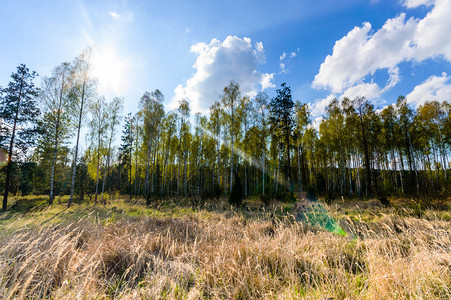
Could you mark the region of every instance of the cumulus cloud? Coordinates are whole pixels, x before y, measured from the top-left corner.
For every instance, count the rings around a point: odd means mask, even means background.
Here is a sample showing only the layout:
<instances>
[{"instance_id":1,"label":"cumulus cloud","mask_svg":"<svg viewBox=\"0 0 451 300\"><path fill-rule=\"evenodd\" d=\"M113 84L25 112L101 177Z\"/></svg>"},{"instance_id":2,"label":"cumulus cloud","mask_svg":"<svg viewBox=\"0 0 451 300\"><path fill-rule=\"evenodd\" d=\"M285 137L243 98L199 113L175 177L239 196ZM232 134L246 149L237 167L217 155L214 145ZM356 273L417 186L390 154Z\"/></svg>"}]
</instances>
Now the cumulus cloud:
<instances>
[{"instance_id":1,"label":"cumulus cloud","mask_svg":"<svg viewBox=\"0 0 451 300\"><path fill-rule=\"evenodd\" d=\"M335 92L339 93L359 82L368 74L372 74L379 69L393 69L402 61L407 57L411 56L412 48L410 45L410 40L403 38L406 36L412 36L416 26L416 23L414 19L405 20L405 14L403 14L393 19L389 19L380 30L371 35L371 23L364 23L362 27L356 27L340 40L335 43L332 55L328 55L320 67L319 73L316 75L313 83L314 87L327 88Z\"/></svg>"},{"instance_id":2,"label":"cumulus cloud","mask_svg":"<svg viewBox=\"0 0 451 300\"><path fill-rule=\"evenodd\" d=\"M447 61L451 62L451 35L449 31L451 27L451 0L436 0L434 3L434 8L429 12L425 18L419 21L413 42L415 46L415 59L419 61L440 56L444 57Z\"/></svg>"},{"instance_id":3,"label":"cumulus cloud","mask_svg":"<svg viewBox=\"0 0 451 300\"><path fill-rule=\"evenodd\" d=\"M407 102L416 106L417 107L421 105L425 102L434 100L443 101L451 101L451 76L449 76L445 73L443 73L442 76L438 76L432 75L426 80L422 83L418 85L406 96Z\"/></svg>"},{"instance_id":4,"label":"cumulus cloud","mask_svg":"<svg viewBox=\"0 0 451 300\"><path fill-rule=\"evenodd\" d=\"M259 42L252 45L251 39L246 37L242 39L235 36L229 36L223 41L214 38L209 44L205 43L198 43L192 46L190 51L198 55L195 63L193 67L196 71L192 77L186 81L185 85L179 84L174 91L174 96L170 104L171 109L177 107L179 100L185 98L191 101L192 112L197 112L206 113L211 105L218 100L220 96L223 92L223 88L229 84L232 79L240 84L241 93L253 96L259 91L270 87L274 87L273 81L274 77L274 73L262 73L257 71L257 67L266 62L263 44Z\"/></svg>"},{"instance_id":5,"label":"cumulus cloud","mask_svg":"<svg viewBox=\"0 0 451 300\"><path fill-rule=\"evenodd\" d=\"M419 0L407 0L402 3L409 9L421 5L433 5L432 9L423 19L409 18L403 13L396 17L388 20L379 30L373 31L370 23L365 23L360 27L356 27L334 45L332 54L327 56L313 82L313 87L328 89L336 93L340 93L356 85L361 85L366 75L373 75L377 70L386 69L389 76L387 86L381 91L385 91L398 83L400 79L398 65L405 61L414 61L418 62L431 58L442 57L451 62L451 36L449 32L451 25L451 0L437 0L433 1Z\"/></svg>"},{"instance_id":6,"label":"cumulus cloud","mask_svg":"<svg viewBox=\"0 0 451 300\"><path fill-rule=\"evenodd\" d=\"M379 84L373 83L362 83L357 85L356 85L348 89L343 93L342 97L346 97L350 99L354 99L355 97L364 96L368 99L370 100L374 99L379 98L380 95L382 91L378 85Z\"/></svg>"},{"instance_id":7,"label":"cumulus cloud","mask_svg":"<svg viewBox=\"0 0 451 300\"><path fill-rule=\"evenodd\" d=\"M293 58L297 56L297 53L295 52L291 52L290 54L290 58ZM298 50L299 52L299 49Z\"/></svg>"},{"instance_id":8,"label":"cumulus cloud","mask_svg":"<svg viewBox=\"0 0 451 300\"><path fill-rule=\"evenodd\" d=\"M354 86L348 89L340 95L334 94L330 94L325 98L314 101L308 104L311 114L315 118L319 118L326 114L326 109L330 103L333 99L337 99L341 101L345 98L353 99L357 97L365 96L368 100L376 100L376 102L384 103L385 101L380 98L381 94L383 93L383 89L380 88L378 84L371 82L373 83L362 83Z\"/></svg>"},{"instance_id":9,"label":"cumulus cloud","mask_svg":"<svg viewBox=\"0 0 451 300\"><path fill-rule=\"evenodd\" d=\"M261 84L262 91L268 88L274 88L275 86L274 82L273 84L274 77L274 73L266 73L262 75L264 76L263 77L260 84Z\"/></svg>"}]
</instances>

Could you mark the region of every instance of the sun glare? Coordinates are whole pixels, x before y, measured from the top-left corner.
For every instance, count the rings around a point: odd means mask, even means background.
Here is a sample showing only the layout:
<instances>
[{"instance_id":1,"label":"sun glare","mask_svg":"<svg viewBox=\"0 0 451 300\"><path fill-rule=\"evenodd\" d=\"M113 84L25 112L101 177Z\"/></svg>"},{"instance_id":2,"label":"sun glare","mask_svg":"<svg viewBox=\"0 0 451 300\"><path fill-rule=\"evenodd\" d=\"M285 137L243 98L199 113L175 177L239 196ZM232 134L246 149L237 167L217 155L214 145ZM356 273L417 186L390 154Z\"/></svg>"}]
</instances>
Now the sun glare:
<instances>
[{"instance_id":1,"label":"sun glare","mask_svg":"<svg viewBox=\"0 0 451 300\"><path fill-rule=\"evenodd\" d=\"M99 93L108 96L121 96L125 89L127 84L126 76L127 66L126 60L119 57L113 49L107 49L95 49L93 55L93 75L98 81L98 89Z\"/></svg>"}]
</instances>

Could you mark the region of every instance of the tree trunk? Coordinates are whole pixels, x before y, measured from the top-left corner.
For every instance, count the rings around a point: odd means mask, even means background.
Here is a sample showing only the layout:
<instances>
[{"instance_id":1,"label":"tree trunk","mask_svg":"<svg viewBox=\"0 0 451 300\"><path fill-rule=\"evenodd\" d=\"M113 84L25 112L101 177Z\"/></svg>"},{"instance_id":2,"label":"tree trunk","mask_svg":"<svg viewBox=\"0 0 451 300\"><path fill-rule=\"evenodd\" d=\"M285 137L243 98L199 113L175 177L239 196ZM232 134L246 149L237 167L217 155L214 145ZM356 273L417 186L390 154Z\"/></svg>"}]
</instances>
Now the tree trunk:
<instances>
[{"instance_id":1,"label":"tree trunk","mask_svg":"<svg viewBox=\"0 0 451 300\"><path fill-rule=\"evenodd\" d=\"M96 184L95 195L95 199L94 203L96 204L97 203L99 179L100 163L100 157L101 139L101 119L99 119L99 125L98 123L99 128L98 135L98 139L97 158L97 164L96 169L97 167L96 174Z\"/></svg>"},{"instance_id":2,"label":"tree trunk","mask_svg":"<svg viewBox=\"0 0 451 300\"><path fill-rule=\"evenodd\" d=\"M2 208L3 211L6 211L7 207L7 204L9 188L11 178L12 158L14 141L16 129L17 122L20 108L20 104L22 99L22 90L23 86L21 85L19 92L19 96L17 102L16 112L13 125L13 129L9 148L7 166L6 171L5 188L3 201ZM24 77L22 75L22 82Z\"/></svg>"},{"instance_id":3,"label":"tree trunk","mask_svg":"<svg viewBox=\"0 0 451 300\"><path fill-rule=\"evenodd\" d=\"M60 112L58 111L57 121L56 123L55 136L54 153L52 161L51 170L50 186L49 199L49 205L53 205L54 195L54 184L55 166L57 157L58 147L58 137L59 131L58 133L59 123L59 118Z\"/></svg>"},{"instance_id":4,"label":"tree trunk","mask_svg":"<svg viewBox=\"0 0 451 300\"><path fill-rule=\"evenodd\" d=\"M101 202L104 206L106 204L104 200L104 194L106 179L109 173L109 166L111 151L111 145L113 137L113 132L114 128L112 128L108 146L107 155L107 159L106 168L104 172L102 188L101 195Z\"/></svg>"},{"instance_id":5,"label":"tree trunk","mask_svg":"<svg viewBox=\"0 0 451 300\"><path fill-rule=\"evenodd\" d=\"M301 157L300 142L298 138L297 148L298 156L298 176L299 192L303 192L302 182L301 167Z\"/></svg>"},{"instance_id":6,"label":"tree trunk","mask_svg":"<svg viewBox=\"0 0 451 300\"><path fill-rule=\"evenodd\" d=\"M100 164L100 151L98 150L97 160L96 173L96 181L95 198L94 202L96 205L97 201L98 192L99 180Z\"/></svg>"},{"instance_id":7,"label":"tree trunk","mask_svg":"<svg viewBox=\"0 0 451 300\"><path fill-rule=\"evenodd\" d=\"M132 199L132 194L133 196L132 189L132 171L133 153L133 138L131 143L130 150L130 168L129 175L130 173L129 180L129 194L130 202ZM132 128L130 131L131 135L133 135Z\"/></svg>"},{"instance_id":8,"label":"tree trunk","mask_svg":"<svg viewBox=\"0 0 451 300\"><path fill-rule=\"evenodd\" d=\"M233 136L232 134L231 141L231 160L230 177L230 193L232 193L233 177L233 166L234 168L233 155L234 151L233 148Z\"/></svg>"},{"instance_id":9,"label":"tree trunk","mask_svg":"<svg viewBox=\"0 0 451 300\"><path fill-rule=\"evenodd\" d=\"M404 195L404 185L403 174L404 166L403 161L402 154L400 149L398 149L400 164L400 168L399 170L400 176L401 190Z\"/></svg>"},{"instance_id":10,"label":"tree trunk","mask_svg":"<svg viewBox=\"0 0 451 300\"><path fill-rule=\"evenodd\" d=\"M147 153L146 168L145 179L144 188L144 192L146 199L148 198L150 189L149 181L150 179L150 173L149 175L150 169L150 165L151 153L152 145L149 139Z\"/></svg>"},{"instance_id":11,"label":"tree trunk","mask_svg":"<svg viewBox=\"0 0 451 300\"><path fill-rule=\"evenodd\" d=\"M415 158L411 141L409 133L407 129L406 132L408 139L409 156L413 161L413 165L415 178L417 195L419 195L419 184L418 175ZM412 161L409 160L410 167L411 167Z\"/></svg>"},{"instance_id":12,"label":"tree trunk","mask_svg":"<svg viewBox=\"0 0 451 300\"><path fill-rule=\"evenodd\" d=\"M361 116L360 118L360 123L362 138L364 149L365 163L367 176L366 185L366 196L368 196L368 192L372 193L371 192L372 187L371 172L371 168L370 164L368 144L364 122Z\"/></svg>"},{"instance_id":13,"label":"tree trunk","mask_svg":"<svg viewBox=\"0 0 451 300\"><path fill-rule=\"evenodd\" d=\"M348 172L349 176L349 196L352 197L352 153L350 157L349 155L349 162L348 166L349 170Z\"/></svg>"},{"instance_id":14,"label":"tree trunk","mask_svg":"<svg viewBox=\"0 0 451 300\"><path fill-rule=\"evenodd\" d=\"M263 156L262 163L262 167L263 165L262 170L262 194L265 194L265 161Z\"/></svg>"},{"instance_id":15,"label":"tree trunk","mask_svg":"<svg viewBox=\"0 0 451 300\"><path fill-rule=\"evenodd\" d=\"M72 178L71 180L70 197L68 203L68 207L70 207L73 200L76 171L78 155L79 142L81 129L82 118L83 114L83 110L85 99L86 78L85 76L85 80L83 83L82 93L81 98L81 102L79 116L77 132L77 136L73 164Z\"/></svg>"},{"instance_id":16,"label":"tree trunk","mask_svg":"<svg viewBox=\"0 0 451 300\"><path fill-rule=\"evenodd\" d=\"M291 167L290 148L290 133L287 128L286 132L285 133L285 140L287 155L288 181L289 187L289 191L292 192L293 190L293 186L291 172Z\"/></svg>"},{"instance_id":17,"label":"tree trunk","mask_svg":"<svg viewBox=\"0 0 451 300\"><path fill-rule=\"evenodd\" d=\"M220 185L220 148L219 141L218 139L217 150L217 183L219 187ZM219 139L219 134L217 136Z\"/></svg>"},{"instance_id":18,"label":"tree trunk","mask_svg":"<svg viewBox=\"0 0 451 300\"><path fill-rule=\"evenodd\" d=\"M244 159L245 175L245 180L244 178L245 184L245 198L249 197L248 196L248 192L247 177L247 166L246 153L246 149L244 155L245 155Z\"/></svg>"}]
</instances>

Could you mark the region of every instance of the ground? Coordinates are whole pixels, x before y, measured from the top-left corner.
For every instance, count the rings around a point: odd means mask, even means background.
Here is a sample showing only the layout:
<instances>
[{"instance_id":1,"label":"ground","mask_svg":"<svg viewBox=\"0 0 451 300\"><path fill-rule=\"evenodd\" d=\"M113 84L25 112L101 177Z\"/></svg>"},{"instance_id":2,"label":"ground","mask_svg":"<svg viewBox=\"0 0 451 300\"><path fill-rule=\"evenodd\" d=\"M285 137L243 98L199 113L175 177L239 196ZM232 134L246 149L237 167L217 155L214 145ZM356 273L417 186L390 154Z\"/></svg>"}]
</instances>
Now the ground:
<instances>
[{"instance_id":1,"label":"ground","mask_svg":"<svg viewBox=\"0 0 451 300\"><path fill-rule=\"evenodd\" d=\"M15 209L0 214L0 298L107 299L119 298L124 299L200 299L220 298L225 299L325 299L329 297L335 299L449 299L451 295L451 213L450 206L439 209L423 209L409 202L392 201L392 207L384 207L376 200L339 202L327 205L320 201L314 203L314 208L301 210L299 203L275 203L265 208L258 199L248 199L240 209L230 207L224 200L219 203L208 203L201 209L192 209L191 205L182 201L163 201L158 205L145 206L142 200L128 201L122 198L110 199L108 205L76 204L67 210L64 197L52 207L44 206L45 198L15 199ZM34 201L41 205L32 208L23 205Z\"/></svg>"}]
</instances>

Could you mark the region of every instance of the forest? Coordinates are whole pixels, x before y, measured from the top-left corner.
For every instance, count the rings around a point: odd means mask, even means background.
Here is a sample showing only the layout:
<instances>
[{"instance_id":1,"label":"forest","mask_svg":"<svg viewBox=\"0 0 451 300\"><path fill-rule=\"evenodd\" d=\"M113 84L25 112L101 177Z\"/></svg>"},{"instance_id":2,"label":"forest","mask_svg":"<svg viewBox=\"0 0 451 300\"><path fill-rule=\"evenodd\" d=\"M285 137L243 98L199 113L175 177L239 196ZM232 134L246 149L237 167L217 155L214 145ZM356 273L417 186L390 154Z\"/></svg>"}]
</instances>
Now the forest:
<instances>
[{"instance_id":1,"label":"forest","mask_svg":"<svg viewBox=\"0 0 451 300\"><path fill-rule=\"evenodd\" d=\"M206 114L193 113L188 99L180 99L175 109L167 109L162 91L145 92L139 100L137 113L124 112L124 98L107 99L98 93L89 48L72 61L57 65L49 75L40 76L20 63L8 85L0 89L0 189L3 199L0 215L0 299L408 299L449 299L451 294L451 224L449 184L451 133L450 101L440 102L429 99L416 108L411 107L405 97L400 96L394 104L380 108L364 97L334 99L328 105L320 122L314 121L308 101L293 99L290 86L283 82L272 97L262 91L253 96L243 94L238 83L232 80L225 86Z\"/></svg>"},{"instance_id":2,"label":"forest","mask_svg":"<svg viewBox=\"0 0 451 300\"><path fill-rule=\"evenodd\" d=\"M62 195L69 195L68 205L75 201L105 202L109 195L118 194L145 198L147 204L173 197L187 197L199 202L231 195L234 181L240 181L243 197L260 197L265 203L275 199L282 201L293 201L297 192L307 191L324 197L329 203L337 199L359 197L385 199L390 196L411 198L426 204L446 198L449 182L449 157L451 141L450 102L442 103L429 99L416 109L409 106L405 97L399 96L395 104L377 108L364 97L331 101L319 126L313 126L309 105L292 98L290 87L283 83L272 98L262 91L253 97L241 94L239 85L232 80L210 107L208 115L192 114L188 100L180 99L178 109L165 110L163 93L159 90L144 93L139 102L139 111L135 114L123 112L123 103L133 99L107 99L96 92L96 79L91 75L90 51L87 50L71 62L56 66L50 75L40 77L22 64L11 76L11 82L1 90L0 115L2 159L1 190L3 196L3 210L7 209L8 195L47 195L49 204Z\"/></svg>"}]
</instances>

